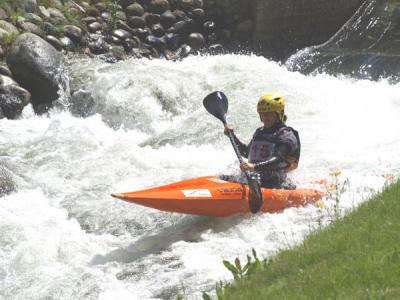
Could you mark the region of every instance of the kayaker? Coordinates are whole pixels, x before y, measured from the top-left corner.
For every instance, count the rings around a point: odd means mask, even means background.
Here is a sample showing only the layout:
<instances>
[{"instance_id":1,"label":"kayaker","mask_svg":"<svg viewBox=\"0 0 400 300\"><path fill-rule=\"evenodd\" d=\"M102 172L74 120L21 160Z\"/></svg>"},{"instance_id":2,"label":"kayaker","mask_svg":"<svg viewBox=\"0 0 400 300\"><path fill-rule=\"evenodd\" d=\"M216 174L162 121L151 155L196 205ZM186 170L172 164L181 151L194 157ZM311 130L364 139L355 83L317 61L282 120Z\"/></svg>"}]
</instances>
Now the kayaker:
<instances>
[{"instance_id":1,"label":"kayaker","mask_svg":"<svg viewBox=\"0 0 400 300\"><path fill-rule=\"evenodd\" d=\"M257 104L257 111L263 126L257 129L254 134L252 139L248 145L242 143L234 133L235 142L238 146L240 152L242 156L248 158L248 162L240 164L240 169L243 171L249 170L259 177L261 186L268 188L276 188L293 189L296 187L287 181L287 173L297 167L300 156L300 139L297 131L285 124L287 118L285 114L285 100L280 94L274 93L268 93L260 98ZM233 134L233 129L226 125L224 132L226 135L230 130Z\"/></svg>"}]
</instances>

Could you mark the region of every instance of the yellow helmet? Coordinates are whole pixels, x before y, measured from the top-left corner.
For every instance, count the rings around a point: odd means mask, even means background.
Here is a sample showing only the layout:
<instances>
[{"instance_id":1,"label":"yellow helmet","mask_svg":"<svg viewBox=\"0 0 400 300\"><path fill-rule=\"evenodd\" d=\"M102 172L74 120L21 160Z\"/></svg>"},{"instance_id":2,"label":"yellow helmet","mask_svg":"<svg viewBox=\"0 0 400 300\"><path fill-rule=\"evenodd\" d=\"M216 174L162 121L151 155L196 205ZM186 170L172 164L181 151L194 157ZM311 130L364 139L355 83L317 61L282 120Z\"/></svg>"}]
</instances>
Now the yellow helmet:
<instances>
[{"instance_id":1,"label":"yellow helmet","mask_svg":"<svg viewBox=\"0 0 400 300\"><path fill-rule=\"evenodd\" d=\"M284 111L285 105L285 101L283 97L280 94L276 93L269 93L267 94L262 96L259 100L257 104L257 111L258 113L267 112L276 112L278 115L280 121L284 123L285 116Z\"/></svg>"}]
</instances>

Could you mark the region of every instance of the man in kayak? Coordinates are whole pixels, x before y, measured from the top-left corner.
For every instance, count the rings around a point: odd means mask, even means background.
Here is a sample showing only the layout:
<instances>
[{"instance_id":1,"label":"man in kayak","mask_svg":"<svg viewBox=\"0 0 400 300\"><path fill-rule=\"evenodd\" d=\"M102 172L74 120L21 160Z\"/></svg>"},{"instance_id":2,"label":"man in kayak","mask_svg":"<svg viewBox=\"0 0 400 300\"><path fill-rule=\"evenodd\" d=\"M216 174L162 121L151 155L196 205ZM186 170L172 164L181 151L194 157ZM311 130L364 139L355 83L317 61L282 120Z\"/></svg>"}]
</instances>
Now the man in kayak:
<instances>
[{"instance_id":1,"label":"man in kayak","mask_svg":"<svg viewBox=\"0 0 400 300\"><path fill-rule=\"evenodd\" d=\"M248 145L242 143L234 134L234 139L242 156L248 158L248 163L245 162L240 165L240 170L254 172L259 178L262 187L271 188L295 189L295 186L287 181L287 173L297 167L300 156L300 148L301 148L299 136L297 131L290 127L286 126L285 103L284 97L276 93L269 93L260 98L257 105L257 111L263 126L257 129L254 134L252 139ZM233 133L233 129L225 125L225 135L230 131Z\"/></svg>"}]
</instances>

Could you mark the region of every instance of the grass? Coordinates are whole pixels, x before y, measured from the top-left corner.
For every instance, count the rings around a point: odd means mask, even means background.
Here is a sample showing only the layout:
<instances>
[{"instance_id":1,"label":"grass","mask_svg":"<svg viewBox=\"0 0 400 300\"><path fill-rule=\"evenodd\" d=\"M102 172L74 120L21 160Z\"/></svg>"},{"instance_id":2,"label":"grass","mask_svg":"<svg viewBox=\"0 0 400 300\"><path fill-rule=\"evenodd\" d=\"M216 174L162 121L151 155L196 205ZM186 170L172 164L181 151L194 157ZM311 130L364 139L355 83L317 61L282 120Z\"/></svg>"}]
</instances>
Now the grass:
<instances>
[{"instance_id":1,"label":"grass","mask_svg":"<svg viewBox=\"0 0 400 300\"><path fill-rule=\"evenodd\" d=\"M282 252L276 257L269 261L265 260L261 261L255 259L249 264L258 266L248 267L240 276L236 274L234 282L217 287L217 294L219 299L349 299L400 299L400 181L386 189L380 194L360 206L357 210L318 232L311 234L302 245ZM236 261L227 268L234 274L239 270ZM208 299L208 295L203 295L203 299Z\"/></svg>"}]
</instances>

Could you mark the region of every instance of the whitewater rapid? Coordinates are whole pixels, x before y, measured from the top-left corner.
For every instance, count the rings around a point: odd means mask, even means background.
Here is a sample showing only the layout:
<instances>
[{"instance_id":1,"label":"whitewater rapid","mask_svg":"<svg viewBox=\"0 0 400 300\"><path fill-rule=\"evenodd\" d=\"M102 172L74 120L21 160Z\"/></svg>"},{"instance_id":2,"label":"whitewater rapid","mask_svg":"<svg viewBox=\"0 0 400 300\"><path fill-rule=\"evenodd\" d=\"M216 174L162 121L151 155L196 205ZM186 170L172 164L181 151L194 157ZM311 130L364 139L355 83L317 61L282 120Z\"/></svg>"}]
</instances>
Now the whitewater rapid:
<instances>
[{"instance_id":1,"label":"whitewater rapid","mask_svg":"<svg viewBox=\"0 0 400 300\"><path fill-rule=\"evenodd\" d=\"M74 96L64 109L55 109L45 116L34 116L31 106L26 108L20 120L0 120L0 163L12 172L18 191L0 198L0 299L174 299L177 293L184 293L188 299L199 299L202 291L211 291L218 280L231 280L231 274L223 267L222 260L243 259L255 247L260 257L270 257L282 249L301 242L310 231L332 221L335 199L325 199L327 209L310 206L288 209L281 213L212 218L167 213L126 203L110 197L111 192L129 191L204 175L235 172L237 165L233 151L219 121L207 114L202 105L202 99L212 91L223 90L229 98L229 121L243 141L249 141L254 130L260 125L255 107L259 96L270 91L278 91L287 98L288 123L300 132L302 143L302 155L299 168L291 177L300 186L311 186L320 179L335 180L330 173L339 169L338 185L346 184L339 200L339 209L342 215L387 185L387 174L398 177L400 169L398 154L400 147L400 85L391 85L384 80L377 82L332 77L327 75L308 76L288 71L284 66L261 57L247 55L192 56L178 63L162 60L133 59L114 64L88 59L71 60L68 65L71 90Z\"/></svg>"}]
</instances>

